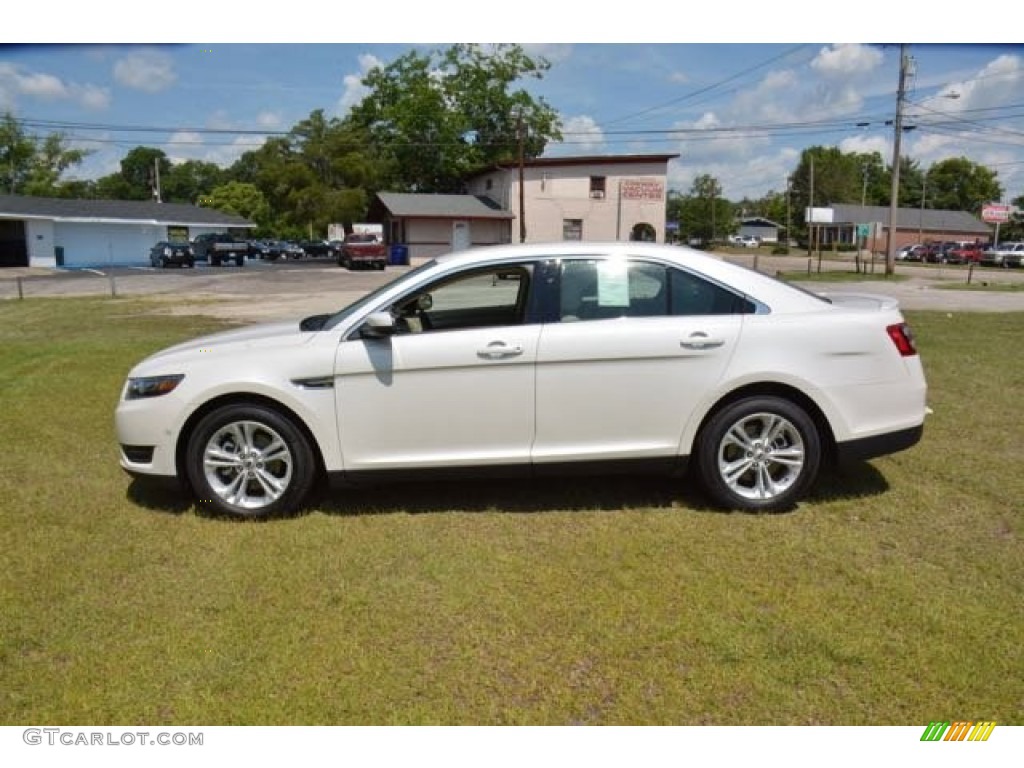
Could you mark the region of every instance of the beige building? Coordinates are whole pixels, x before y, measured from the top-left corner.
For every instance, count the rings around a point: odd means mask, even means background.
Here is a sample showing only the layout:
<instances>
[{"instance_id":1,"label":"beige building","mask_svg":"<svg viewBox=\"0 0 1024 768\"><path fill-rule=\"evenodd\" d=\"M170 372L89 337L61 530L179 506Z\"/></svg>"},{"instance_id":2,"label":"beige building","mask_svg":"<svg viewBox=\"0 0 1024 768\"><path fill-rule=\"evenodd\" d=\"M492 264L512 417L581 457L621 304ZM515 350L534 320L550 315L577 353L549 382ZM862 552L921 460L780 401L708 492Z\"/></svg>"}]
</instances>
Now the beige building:
<instances>
[{"instance_id":1,"label":"beige building","mask_svg":"<svg viewBox=\"0 0 1024 768\"><path fill-rule=\"evenodd\" d=\"M667 163L678 156L674 154L543 158L528 160L522 165L524 211L520 210L520 168L516 165L494 166L475 174L467 180L467 192L474 196L490 198L515 216L509 241L534 243L567 240L602 241L645 240L663 242L665 238Z\"/></svg>"}]
</instances>

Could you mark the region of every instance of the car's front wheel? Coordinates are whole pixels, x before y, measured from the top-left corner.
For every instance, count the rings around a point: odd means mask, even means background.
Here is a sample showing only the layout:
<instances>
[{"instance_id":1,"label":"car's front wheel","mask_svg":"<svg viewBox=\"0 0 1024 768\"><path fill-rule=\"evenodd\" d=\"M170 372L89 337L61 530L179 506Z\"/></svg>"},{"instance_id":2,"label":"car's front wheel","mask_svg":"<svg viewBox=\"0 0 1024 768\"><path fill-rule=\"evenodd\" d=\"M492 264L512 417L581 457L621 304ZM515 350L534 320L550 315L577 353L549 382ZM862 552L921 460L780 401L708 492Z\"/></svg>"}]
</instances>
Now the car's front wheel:
<instances>
[{"instance_id":1,"label":"car's front wheel","mask_svg":"<svg viewBox=\"0 0 1024 768\"><path fill-rule=\"evenodd\" d=\"M772 512L790 509L816 479L821 461L821 438L813 419L800 407L789 400L772 396L754 396L729 404L713 416L700 433L697 446L697 467L703 487L717 504L731 509Z\"/></svg>"},{"instance_id":2,"label":"car's front wheel","mask_svg":"<svg viewBox=\"0 0 1024 768\"><path fill-rule=\"evenodd\" d=\"M287 514L299 508L314 484L316 472L314 453L306 436L289 418L268 407L254 404L234 404L221 407L206 415L195 428L188 442L186 457L188 478L202 508L206 506L229 515L254 518Z\"/></svg>"}]
</instances>

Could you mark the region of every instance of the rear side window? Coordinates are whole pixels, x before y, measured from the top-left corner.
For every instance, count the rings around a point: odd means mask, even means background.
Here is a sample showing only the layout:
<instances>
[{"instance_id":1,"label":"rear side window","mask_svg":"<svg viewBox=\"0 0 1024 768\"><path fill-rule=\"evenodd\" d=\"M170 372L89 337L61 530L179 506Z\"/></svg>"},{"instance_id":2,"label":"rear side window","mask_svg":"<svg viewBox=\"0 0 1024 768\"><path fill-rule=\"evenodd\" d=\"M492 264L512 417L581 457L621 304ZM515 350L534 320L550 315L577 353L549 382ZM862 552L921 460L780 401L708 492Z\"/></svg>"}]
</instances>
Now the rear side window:
<instances>
[{"instance_id":1,"label":"rear side window","mask_svg":"<svg viewBox=\"0 0 1024 768\"><path fill-rule=\"evenodd\" d=\"M563 322L632 317L753 313L756 307L742 296L690 273L650 262L607 260L570 260L562 263L559 318Z\"/></svg>"}]
</instances>

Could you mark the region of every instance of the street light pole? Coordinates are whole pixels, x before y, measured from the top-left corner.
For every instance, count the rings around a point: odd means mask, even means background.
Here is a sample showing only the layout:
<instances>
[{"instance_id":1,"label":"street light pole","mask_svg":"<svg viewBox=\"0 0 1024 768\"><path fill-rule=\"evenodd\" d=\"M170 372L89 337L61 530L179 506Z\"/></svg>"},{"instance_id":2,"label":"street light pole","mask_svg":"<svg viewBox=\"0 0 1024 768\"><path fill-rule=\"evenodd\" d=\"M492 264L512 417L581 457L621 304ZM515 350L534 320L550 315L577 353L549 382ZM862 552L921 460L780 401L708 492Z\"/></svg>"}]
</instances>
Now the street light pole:
<instances>
[{"instance_id":1,"label":"street light pole","mask_svg":"<svg viewBox=\"0 0 1024 768\"><path fill-rule=\"evenodd\" d=\"M901 142L906 79L908 68L909 60L906 54L906 44L900 44L900 64L896 114L894 124L894 134L891 195L888 228L886 240L886 264L885 275L890 276L895 273L895 244L894 232L897 221L899 186Z\"/></svg>"}]
</instances>

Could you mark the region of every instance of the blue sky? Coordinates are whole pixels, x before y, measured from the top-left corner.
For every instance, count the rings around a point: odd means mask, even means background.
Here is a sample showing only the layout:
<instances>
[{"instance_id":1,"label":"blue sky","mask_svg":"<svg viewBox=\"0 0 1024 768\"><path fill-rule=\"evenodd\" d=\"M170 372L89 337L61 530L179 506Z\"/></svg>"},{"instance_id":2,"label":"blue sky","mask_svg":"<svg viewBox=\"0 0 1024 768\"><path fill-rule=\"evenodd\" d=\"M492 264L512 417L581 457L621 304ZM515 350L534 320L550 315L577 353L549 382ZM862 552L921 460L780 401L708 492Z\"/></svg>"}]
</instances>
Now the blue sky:
<instances>
[{"instance_id":1,"label":"blue sky","mask_svg":"<svg viewBox=\"0 0 1024 768\"><path fill-rule=\"evenodd\" d=\"M846 151L878 151L891 158L892 126L898 77L899 45L762 42L750 40L739 43L599 42L525 43L532 53L545 56L553 65L544 79L523 84L536 95L542 96L563 116L564 144L550 146L546 154L680 153L669 169L671 186L685 192L696 174L716 175L731 200L782 189L803 148L816 144L835 145ZM408 50L414 43L320 43L315 30L334 29L330 24L300 33L288 24L268 32L257 25L220 36L236 42L153 44L196 36L195 26L156 23L161 38L151 41L152 25L117 31L123 43L95 44L112 38L107 29L77 28L71 15L51 38L66 44L0 45L0 111L10 111L39 134L61 128L76 145L94 152L72 175L90 178L117 170L119 158L136 145L161 147L173 160L200 159L227 165L273 131L286 131L316 108L341 117L362 94L360 79L370 66L387 63ZM1024 44L910 44L914 73L909 85L906 123L917 129L904 134L903 152L926 166L943 158L963 155L996 171L1009 199L1024 194ZM444 47L423 39L481 40L482 30L426 28L411 37L419 48ZM339 30L360 19L341 13ZM224 29L215 15L208 29ZM603 39L598 28L587 39ZM296 43L246 41L308 40Z\"/></svg>"}]
</instances>

